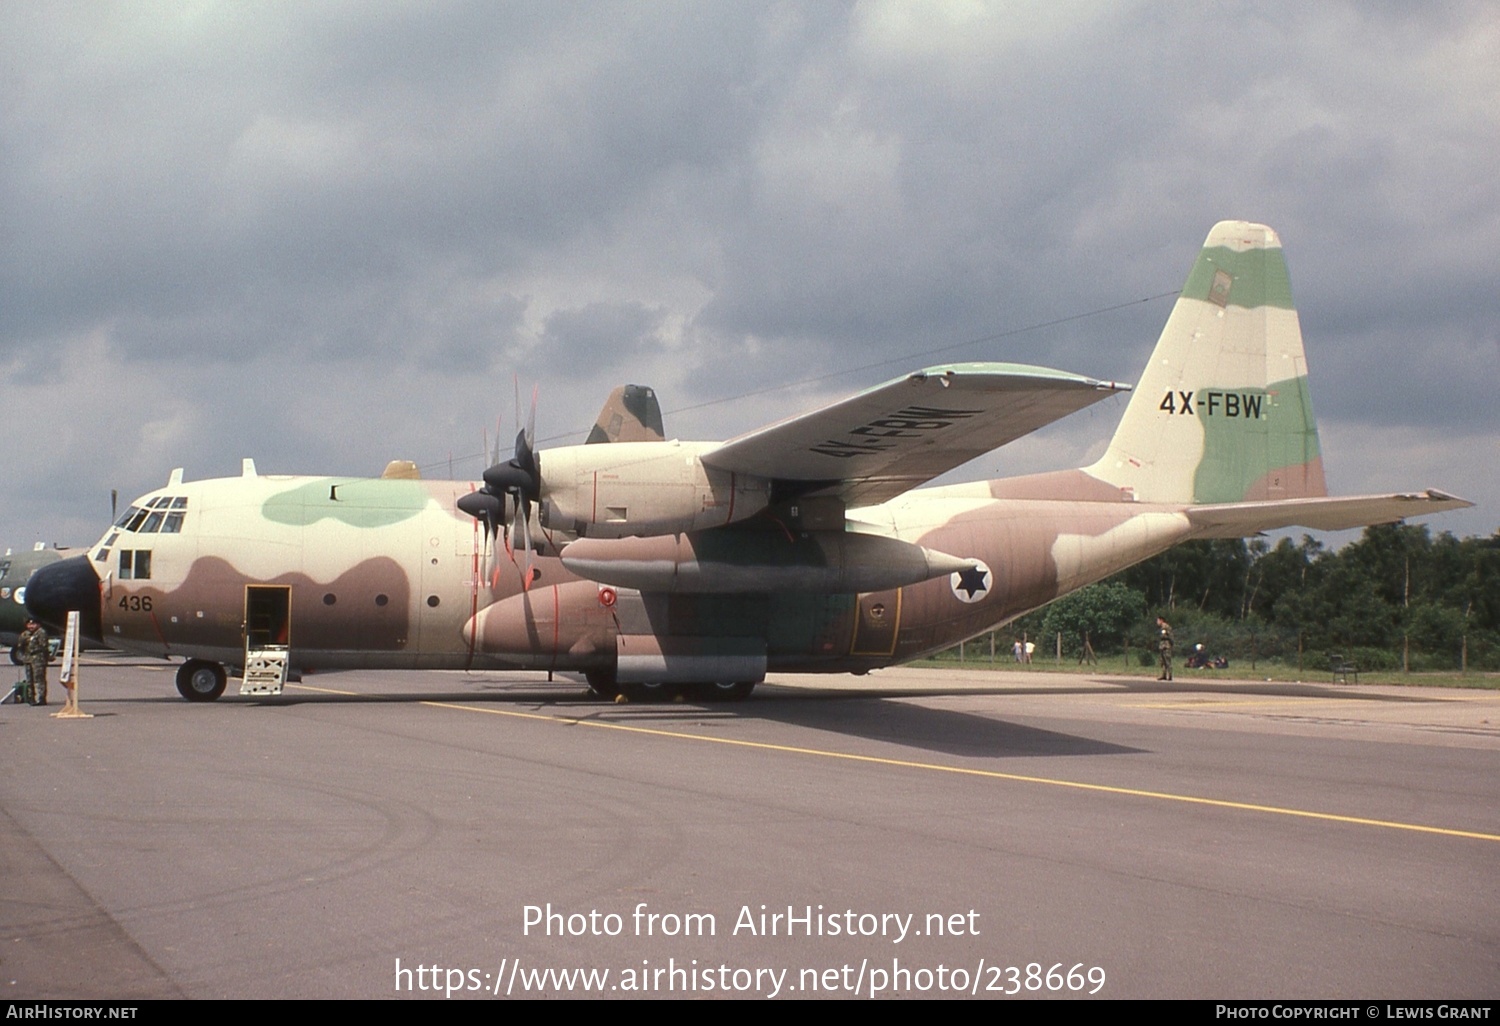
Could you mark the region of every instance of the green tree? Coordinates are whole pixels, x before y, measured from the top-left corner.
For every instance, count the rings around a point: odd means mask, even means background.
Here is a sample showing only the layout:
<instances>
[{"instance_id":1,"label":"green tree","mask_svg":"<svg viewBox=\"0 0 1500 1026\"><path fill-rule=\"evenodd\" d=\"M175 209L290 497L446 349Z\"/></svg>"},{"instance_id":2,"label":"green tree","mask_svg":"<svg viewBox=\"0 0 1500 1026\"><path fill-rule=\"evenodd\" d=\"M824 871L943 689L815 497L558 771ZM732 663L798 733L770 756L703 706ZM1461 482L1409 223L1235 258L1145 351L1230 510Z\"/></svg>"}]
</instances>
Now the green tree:
<instances>
[{"instance_id":1,"label":"green tree","mask_svg":"<svg viewBox=\"0 0 1500 1026\"><path fill-rule=\"evenodd\" d=\"M1047 637L1063 634L1068 652L1081 653L1092 647L1113 651L1120 651L1120 644L1145 609L1145 597L1138 591L1117 580L1092 585L1062 598L1046 607L1040 627Z\"/></svg>"}]
</instances>

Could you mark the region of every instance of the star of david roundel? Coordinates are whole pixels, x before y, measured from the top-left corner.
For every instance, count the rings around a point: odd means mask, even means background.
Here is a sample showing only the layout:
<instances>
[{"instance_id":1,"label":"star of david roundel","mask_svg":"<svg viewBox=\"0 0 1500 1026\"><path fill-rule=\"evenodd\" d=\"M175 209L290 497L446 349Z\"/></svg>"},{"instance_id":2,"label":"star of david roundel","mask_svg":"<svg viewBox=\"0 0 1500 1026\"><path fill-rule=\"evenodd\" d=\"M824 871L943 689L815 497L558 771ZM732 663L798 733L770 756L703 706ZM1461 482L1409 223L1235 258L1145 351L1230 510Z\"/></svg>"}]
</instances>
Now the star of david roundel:
<instances>
[{"instance_id":1,"label":"star of david roundel","mask_svg":"<svg viewBox=\"0 0 1500 1026\"><path fill-rule=\"evenodd\" d=\"M973 603L981 600L988 594L993 582L993 576L988 566L983 561L975 560L972 568L955 572L950 575L950 587L955 597L966 603Z\"/></svg>"}]
</instances>

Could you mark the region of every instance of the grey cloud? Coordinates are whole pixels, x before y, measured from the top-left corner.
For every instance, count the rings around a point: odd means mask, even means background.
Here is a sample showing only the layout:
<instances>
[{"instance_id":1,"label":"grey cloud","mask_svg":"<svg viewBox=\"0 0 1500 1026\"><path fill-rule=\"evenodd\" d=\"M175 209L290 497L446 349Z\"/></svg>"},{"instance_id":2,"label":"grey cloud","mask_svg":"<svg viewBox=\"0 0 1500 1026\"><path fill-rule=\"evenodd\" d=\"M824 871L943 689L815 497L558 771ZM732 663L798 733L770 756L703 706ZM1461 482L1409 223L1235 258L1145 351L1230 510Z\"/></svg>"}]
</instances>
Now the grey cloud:
<instances>
[{"instance_id":1,"label":"grey cloud","mask_svg":"<svg viewBox=\"0 0 1500 1026\"><path fill-rule=\"evenodd\" d=\"M1132 380L1168 313L1169 299L1108 309L1179 287L1208 227L1224 217L1263 220L1282 232L1303 317L1319 412L1338 425L1392 423L1429 439L1461 425L1471 438L1500 435L1500 412L1482 391L1495 370L1500 245L1498 20L1484 3L1163 7L1138 2L1059 11L1054 5L768 4L517 4L206 6L18 5L0 14L8 102L0 110L0 383L36 408L50 459L15 475L26 497L0 500L0 519L58 519L110 485L100 452L150 487L175 462L227 474L248 454L288 470L363 472L398 454L435 464L478 450L481 426L514 422L512 374L542 383L541 433L585 427L609 386L628 379L655 384L668 410L750 392L755 398L682 413L682 432L722 438L931 361L1011 359ZM286 416L267 421L251 388L274 394ZM1016 457L1079 449L1068 433ZM1355 451L1346 464L1364 475L1381 457ZM124 390L140 417L109 417Z\"/></svg>"}]
</instances>

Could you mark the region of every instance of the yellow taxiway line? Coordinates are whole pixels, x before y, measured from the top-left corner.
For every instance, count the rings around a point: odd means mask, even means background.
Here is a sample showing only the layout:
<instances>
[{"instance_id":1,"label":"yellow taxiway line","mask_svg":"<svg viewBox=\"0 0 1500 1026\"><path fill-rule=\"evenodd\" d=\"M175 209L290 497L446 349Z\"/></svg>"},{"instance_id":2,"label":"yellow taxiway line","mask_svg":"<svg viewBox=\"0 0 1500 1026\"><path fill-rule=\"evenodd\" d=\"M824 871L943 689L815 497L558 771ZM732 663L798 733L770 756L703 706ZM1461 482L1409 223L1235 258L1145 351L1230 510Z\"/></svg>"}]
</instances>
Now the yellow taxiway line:
<instances>
[{"instance_id":1,"label":"yellow taxiway line","mask_svg":"<svg viewBox=\"0 0 1500 1026\"><path fill-rule=\"evenodd\" d=\"M1293 817L1321 821L1499 842L1500 835L1418 824L1179 794L964 767L704 735L595 720L472 706L456 703L422 701L423 706L557 723L562 725L587 727L839 760L1066 788L1070 789Z\"/></svg>"}]
</instances>

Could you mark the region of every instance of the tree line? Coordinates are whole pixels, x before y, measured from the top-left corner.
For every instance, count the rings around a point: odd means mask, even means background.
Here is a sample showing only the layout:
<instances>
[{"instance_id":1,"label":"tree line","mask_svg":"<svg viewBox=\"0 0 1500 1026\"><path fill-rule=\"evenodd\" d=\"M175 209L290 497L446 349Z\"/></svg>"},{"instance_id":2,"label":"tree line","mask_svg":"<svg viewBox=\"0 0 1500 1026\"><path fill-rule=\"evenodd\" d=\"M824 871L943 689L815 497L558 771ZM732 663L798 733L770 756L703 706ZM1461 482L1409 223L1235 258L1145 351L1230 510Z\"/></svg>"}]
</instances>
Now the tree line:
<instances>
[{"instance_id":1,"label":"tree line","mask_svg":"<svg viewBox=\"0 0 1500 1026\"><path fill-rule=\"evenodd\" d=\"M1334 652L1370 670L1500 670L1500 536L1458 539L1446 532L1433 537L1426 526L1401 524L1367 528L1360 539L1334 551L1305 534L1301 540L1214 540L1187 543L1027 615L998 632L999 648L1008 653L1013 639L1025 637L1036 642L1039 656L1052 656L1060 633L1064 657L1077 658L1139 650L1143 664L1155 658L1158 615L1172 624L1179 661L1201 644L1206 655L1226 657L1235 665L1266 661L1323 668Z\"/></svg>"}]
</instances>

